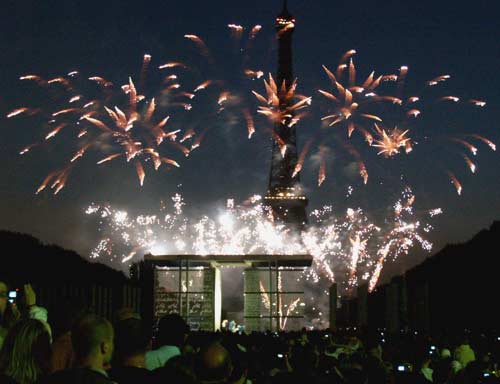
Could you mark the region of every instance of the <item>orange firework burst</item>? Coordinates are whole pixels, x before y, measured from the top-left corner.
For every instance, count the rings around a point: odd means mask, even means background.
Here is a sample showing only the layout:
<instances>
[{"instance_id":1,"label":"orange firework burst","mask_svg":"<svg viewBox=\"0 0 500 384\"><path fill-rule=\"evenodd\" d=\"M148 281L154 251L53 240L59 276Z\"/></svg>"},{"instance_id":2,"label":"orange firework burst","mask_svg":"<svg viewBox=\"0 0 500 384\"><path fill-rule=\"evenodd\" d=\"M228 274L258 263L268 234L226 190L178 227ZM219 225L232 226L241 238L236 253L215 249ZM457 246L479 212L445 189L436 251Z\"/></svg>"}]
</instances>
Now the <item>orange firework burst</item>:
<instances>
[{"instance_id":1,"label":"orange firework burst","mask_svg":"<svg viewBox=\"0 0 500 384\"><path fill-rule=\"evenodd\" d=\"M89 82L97 84L102 93L100 97L86 98L86 92L80 92L79 88L87 89L89 86L76 70L65 76L60 76L47 81L37 75L20 76L20 80L31 80L42 89L61 83L57 100L65 100L66 104L61 105L47 97L47 104L41 108L18 107L6 116L12 118L23 115L39 117L46 132L42 134L43 141L53 141L57 135L71 135L76 140L77 148L62 169L50 172L37 190L37 194L50 187L56 194L64 187L75 164L91 150L99 154L106 155L96 164L102 164L123 156L127 162L134 160L134 166L141 186L144 182L146 173L143 163L150 162L156 171L162 164L178 167L177 161L163 154L164 148L161 144L166 140L175 150L180 151L185 155L189 154L189 150L175 141L179 130L165 130L171 115L165 115L166 110L178 105L177 98L185 98L185 92L180 91L178 86L172 87L171 82L176 80L175 75L160 83L161 87L154 97L147 97L141 94L131 78L121 87L115 89L111 82L100 76L87 77ZM141 84L145 82L151 56L146 54L143 59L141 74ZM23 156L40 143L32 143L18 152ZM76 133L71 133L76 128Z\"/></svg>"},{"instance_id":2,"label":"orange firework burst","mask_svg":"<svg viewBox=\"0 0 500 384\"><path fill-rule=\"evenodd\" d=\"M407 154L414 150L416 144L424 144L420 148L440 143L444 140L435 140L436 136L428 131L427 126L420 129L414 129L423 114L429 113L422 103L429 98L418 95L403 96L405 81L409 71L408 66L401 66L397 74L389 74L376 76L374 71L362 82L357 83L357 71L352 57L357 53L354 49L344 54L337 67L332 70L323 65L323 69L332 85L332 90L318 90L319 94L328 102L329 112L322 117L323 127L311 141L319 140L318 146L322 146L335 131L330 128L337 127L345 128L347 139L352 139L354 132L359 132L367 143L378 150L378 154L386 158L393 157L403 151ZM450 108L452 104L458 104L464 102L477 107L484 108L487 102L477 99L463 99L457 96L447 94L433 98L425 105L429 108ZM445 141L454 143L470 152L474 156L478 153L478 147L463 136L459 137L447 135ZM439 75L427 82L425 89L432 88L450 79L451 75ZM476 139L487 145L495 152L497 145L481 135L471 134L466 136ZM359 152L351 145L342 146L353 156L359 164L363 164ZM302 168L306 153L312 145L308 143L301 154L296 169ZM461 193L463 187L453 173L449 173L457 192ZM462 155L473 174L477 166L466 155ZM394 83L395 87L382 87L382 83ZM366 167L362 166L362 174L367 175ZM321 169L322 178L326 173ZM384 108L376 108L384 103Z\"/></svg>"},{"instance_id":3,"label":"orange firework burst","mask_svg":"<svg viewBox=\"0 0 500 384\"><path fill-rule=\"evenodd\" d=\"M306 108L311 104L311 97L302 96L295 93L297 85L296 81L289 85L284 82L278 87L271 74L269 74L269 80L264 82L267 98L257 92L251 91L262 104L258 108L258 112L266 117L275 124L283 124L291 127L297 123L304 114L295 114L296 111Z\"/></svg>"},{"instance_id":4,"label":"orange firework burst","mask_svg":"<svg viewBox=\"0 0 500 384\"><path fill-rule=\"evenodd\" d=\"M373 72L365 79L363 83L356 84L356 69L352 57L357 51L349 50L342 58L335 75L330 69L323 65L323 68L333 87L333 91L318 90L318 92L330 102L333 107L333 113L324 116L322 120L326 122L329 127L339 124L344 124L347 129L348 138L350 137L357 128L362 132L366 132L365 126L374 122L382 122L382 118L366 109L378 101L386 101L393 104L402 105L402 100L393 96L382 96L377 94L378 87L384 82L394 80L394 75L381 75L375 78L375 72ZM348 69L347 83L343 83L343 77L344 69ZM348 66L344 61L349 59Z\"/></svg>"},{"instance_id":5,"label":"orange firework burst","mask_svg":"<svg viewBox=\"0 0 500 384\"><path fill-rule=\"evenodd\" d=\"M398 154L401 147L406 148L407 152L411 148L411 144L410 138L405 137L409 130L403 131L397 128L387 131L376 124L374 124L378 137L374 142L373 146L378 148L381 150L377 153L386 157L390 157Z\"/></svg>"}]
</instances>

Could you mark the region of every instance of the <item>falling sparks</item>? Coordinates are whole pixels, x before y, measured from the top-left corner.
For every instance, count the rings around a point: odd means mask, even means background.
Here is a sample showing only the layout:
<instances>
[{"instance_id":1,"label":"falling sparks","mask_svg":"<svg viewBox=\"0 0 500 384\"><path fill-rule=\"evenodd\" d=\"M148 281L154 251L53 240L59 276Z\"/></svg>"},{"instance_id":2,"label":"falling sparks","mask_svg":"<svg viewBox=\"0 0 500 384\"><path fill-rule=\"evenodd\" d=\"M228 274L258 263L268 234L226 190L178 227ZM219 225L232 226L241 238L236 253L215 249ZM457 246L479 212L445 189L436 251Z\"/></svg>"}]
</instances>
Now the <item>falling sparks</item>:
<instances>
[{"instance_id":1,"label":"falling sparks","mask_svg":"<svg viewBox=\"0 0 500 384\"><path fill-rule=\"evenodd\" d=\"M185 64L184 64L180 62L170 62L163 64L158 67L160 69L172 68L179 67L185 67Z\"/></svg>"},{"instance_id":2,"label":"falling sparks","mask_svg":"<svg viewBox=\"0 0 500 384\"><path fill-rule=\"evenodd\" d=\"M107 245L103 249L101 241L91 254L107 256L114 252L122 252L122 262L132 261L128 256L132 250L139 256L150 252L157 243L165 244L172 254L224 255L245 254L311 254L314 258L313 268L304 273L303 278L318 281L323 278L329 282L342 280L342 273L337 277L335 271L342 271L344 265L350 271L348 280L344 282L346 289L355 285L362 279L370 279L376 283L379 279L373 275L382 268L385 260L397 258L408 253L410 249L419 244L425 251L431 251L432 245L419 234L424 225L415 216L413 209L415 197L408 187L393 207L392 214L385 218L383 227L371 222L361 209L348 209L346 214L337 217L329 205L310 213L310 225L300 234L289 232L285 226L271 222L266 213L268 209L259 197L251 198L252 204L237 205L233 199L229 200L223 211L214 218L207 216L194 219L185 216L182 208L185 204L179 194L173 196L171 208L164 205L159 213L133 216L122 210L116 210L110 205L93 205L87 208L86 213L98 217L101 224L100 230ZM433 217L441 213L441 209L434 209L427 212L427 217ZM122 243L124 232L128 241ZM384 258L379 260L383 252Z\"/></svg>"},{"instance_id":3,"label":"falling sparks","mask_svg":"<svg viewBox=\"0 0 500 384\"><path fill-rule=\"evenodd\" d=\"M259 70L255 71L254 70L246 69L245 71L244 69L244 74L248 77L254 79L259 79L264 76L264 72Z\"/></svg>"},{"instance_id":4,"label":"falling sparks","mask_svg":"<svg viewBox=\"0 0 500 384\"><path fill-rule=\"evenodd\" d=\"M41 80L40 76L34 75L25 75L18 78L21 80Z\"/></svg>"},{"instance_id":5,"label":"falling sparks","mask_svg":"<svg viewBox=\"0 0 500 384\"><path fill-rule=\"evenodd\" d=\"M443 82L451 78L451 76L449 75L441 75L427 82L427 85L430 86L434 86L441 82Z\"/></svg>"},{"instance_id":6,"label":"falling sparks","mask_svg":"<svg viewBox=\"0 0 500 384\"><path fill-rule=\"evenodd\" d=\"M419 116L421 112L420 110L416 109L412 109L407 112L407 115L415 118Z\"/></svg>"},{"instance_id":7,"label":"falling sparks","mask_svg":"<svg viewBox=\"0 0 500 384\"><path fill-rule=\"evenodd\" d=\"M458 97L454 96L445 96L441 98L440 101L451 101L456 103L460 101L460 99Z\"/></svg>"},{"instance_id":8,"label":"falling sparks","mask_svg":"<svg viewBox=\"0 0 500 384\"><path fill-rule=\"evenodd\" d=\"M248 138L248 139L252 139L251 138L255 132L255 127L253 119L249 111L248 110L244 110L244 113L247 124Z\"/></svg>"},{"instance_id":9,"label":"falling sparks","mask_svg":"<svg viewBox=\"0 0 500 384\"><path fill-rule=\"evenodd\" d=\"M484 107L486 106L486 102L484 101L473 99L472 98L469 102L476 106L480 107Z\"/></svg>"},{"instance_id":10,"label":"falling sparks","mask_svg":"<svg viewBox=\"0 0 500 384\"><path fill-rule=\"evenodd\" d=\"M28 111L28 108L23 107L14 110L9 113L8 113L6 117L9 118L19 115Z\"/></svg>"},{"instance_id":11,"label":"falling sparks","mask_svg":"<svg viewBox=\"0 0 500 384\"><path fill-rule=\"evenodd\" d=\"M336 68L323 65L323 70L330 83L330 89L324 88L317 91L326 102L328 112L322 116L322 124L313 139L317 146L333 146L331 140L332 136L337 144L340 141L349 154L354 157L359 167L365 185L368 179L368 172L360 152L351 144L347 144L338 133L345 129L347 140L355 143L357 134L362 136L368 145L376 149L383 158L393 158L400 153L409 154L417 149L420 151L425 148L439 145L444 142L452 142L466 148L475 157L478 151L475 145L463 137L472 137L486 144L495 152L496 144L480 135L474 134L455 136L448 134L443 138L436 135L432 136L422 122L421 115L427 114L427 110L433 108L449 108L452 103L466 102L478 107L484 107L486 102L479 99L462 99L453 95L422 97L414 94L410 96L405 96L405 84L409 71L408 66L400 66L398 74L388 74L376 75L374 70L365 79L358 82L359 75L353 60L354 50L350 50L344 54ZM426 82L427 86L433 87L450 79L451 75L440 75ZM468 159L467 164L471 172L475 173L477 164ZM295 171L302 167L304 159L300 156ZM443 90L439 87L434 92ZM461 192L461 185L456 189ZM391 110L387 104L392 104ZM455 182L456 187L460 184Z\"/></svg>"},{"instance_id":12,"label":"falling sparks","mask_svg":"<svg viewBox=\"0 0 500 384\"><path fill-rule=\"evenodd\" d=\"M496 144L491 141L488 139L476 134L469 135L481 141L487 145L489 146L492 151L496 151Z\"/></svg>"},{"instance_id":13,"label":"falling sparks","mask_svg":"<svg viewBox=\"0 0 500 384\"><path fill-rule=\"evenodd\" d=\"M455 188L458 195L461 195L462 193L462 185L453 173L449 172L449 175L451 182Z\"/></svg>"},{"instance_id":14,"label":"falling sparks","mask_svg":"<svg viewBox=\"0 0 500 384\"><path fill-rule=\"evenodd\" d=\"M65 76L59 76L47 81L36 75L23 75L20 80L33 80L35 86L46 89L46 84L54 84L53 93L57 93L57 99L62 101L60 105L54 102L48 103L49 107L32 108L24 107L15 109L6 116L9 118L24 114L38 121L44 130L43 139L47 142L58 143L56 138L62 130L71 132L76 141L85 139L85 143L78 141L74 154L60 170L51 172L46 180L36 192L40 193L50 186L55 195L64 187L75 164L89 151L104 155L96 164L102 164L123 155L129 163L132 159L141 187L144 182L148 162L156 171L162 164L178 167L179 163L171 157L164 154L166 146L158 147L166 140L174 153L180 151L186 156L186 149L175 142L179 130L168 131L166 128L170 115L165 115L167 111L178 110L179 100L185 97L185 91L180 90L180 84L171 84L166 88L161 82L156 90L157 94L150 96L142 94L149 65L152 59L151 55L144 54L140 80L137 86L130 76L127 83L121 87L116 87L102 76L78 76L79 72L74 71ZM84 82L94 82L100 86L96 97L89 99L86 94L77 91L89 85ZM21 150L20 155L25 154L40 143L34 143ZM181 63L169 63L172 69ZM55 87L60 83L63 87ZM111 147L113 152L109 154Z\"/></svg>"},{"instance_id":15,"label":"falling sparks","mask_svg":"<svg viewBox=\"0 0 500 384\"><path fill-rule=\"evenodd\" d=\"M463 156L463 157L467 165L472 173L475 173L476 170L476 166L468 156L464 155Z\"/></svg>"}]
</instances>

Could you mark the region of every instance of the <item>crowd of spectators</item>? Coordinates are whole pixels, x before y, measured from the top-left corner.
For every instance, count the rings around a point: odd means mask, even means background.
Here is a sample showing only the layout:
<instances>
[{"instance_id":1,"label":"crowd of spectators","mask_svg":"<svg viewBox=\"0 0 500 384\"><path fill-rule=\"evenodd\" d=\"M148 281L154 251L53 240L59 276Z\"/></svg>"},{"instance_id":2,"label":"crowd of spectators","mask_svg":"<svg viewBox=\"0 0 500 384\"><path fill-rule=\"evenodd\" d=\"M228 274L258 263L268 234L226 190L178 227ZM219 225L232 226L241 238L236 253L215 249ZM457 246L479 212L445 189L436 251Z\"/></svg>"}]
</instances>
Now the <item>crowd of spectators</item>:
<instances>
[{"instance_id":1,"label":"crowd of spectators","mask_svg":"<svg viewBox=\"0 0 500 384\"><path fill-rule=\"evenodd\" d=\"M357 329L251 333L227 332L191 332L185 321L177 314L166 315L159 321L155 332L150 331L138 314L126 309L119 311L112 322L86 311L79 303L71 302L62 304L60 314L54 314L54 321L48 322L47 311L36 305L36 295L30 285L24 286L22 300L15 305L9 302L7 286L0 281L0 383L35 384L78 383L82 384L215 383L351 383L355 384L412 383L461 384L499 382L499 338L480 333L464 332L458 335L442 335L433 339L414 331L402 331L396 335L390 335L382 329L377 330Z\"/></svg>"}]
</instances>

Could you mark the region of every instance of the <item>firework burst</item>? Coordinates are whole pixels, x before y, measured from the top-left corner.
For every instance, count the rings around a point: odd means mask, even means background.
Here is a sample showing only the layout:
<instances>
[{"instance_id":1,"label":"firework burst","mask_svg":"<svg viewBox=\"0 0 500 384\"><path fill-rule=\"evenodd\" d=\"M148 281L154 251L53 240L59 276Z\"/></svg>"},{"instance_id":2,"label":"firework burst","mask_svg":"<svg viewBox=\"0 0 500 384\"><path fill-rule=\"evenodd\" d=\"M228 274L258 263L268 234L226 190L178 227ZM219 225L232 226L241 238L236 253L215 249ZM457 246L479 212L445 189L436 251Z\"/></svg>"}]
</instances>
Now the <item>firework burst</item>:
<instances>
[{"instance_id":1,"label":"firework burst","mask_svg":"<svg viewBox=\"0 0 500 384\"><path fill-rule=\"evenodd\" d=\"M360 172L366 183L368 171L358 149L354 148L354 133L359 132L366 143L377 150L377 154L385 158L392 158L401 153L408 154L414 150L416 144L420 144L419 152L426 148L439 146L439 150L460 150L460 156L473 174L478 166L462 150L468 151L469 155L476 156L478 149L472 140L486 144L491 150L496 151L496 145L488 139L478 134L448 135L438 135L428 128L429 123L424 118L436 109L450 108L450 104L464 104L482 108L486 106L486 102L476 99L468 99L450 95L438 96L428 93L435 88L439 89L443 83L449 81L451 75L440 75L426 82L422 91L415 94L405 95L406 90L405 83L409 70L407 66L402 66L396 73L376 76L374 70L361 83L357 82L358 74L353 60L356 50L350 50L344 54L335 70L330 70L327 66L322 66L332 86L331 90L318 90L319 94L327 101L329 113L322 117L323 126L305 145L296 168L296 174L302 168L306 155L313 147L312 143L317 143L320 168L319 181L326 178L324 148L333 136L343 143L339 148L346 150L348 154L354 157L363 173ZM455 175L448 169L443 173L448 174L459 195L462 191L461 184ZM339 128L347 134L343 137L338 135ZM345 136L351 144L345 142Z\"/></svg>"},{"instance_id":2,"label":"firework burst","mask_svg":"<svg viewBox=\"0 0 500 384\"><path fill-rule=\"evenodd\" d=\"M33 82L42 95L41 106L17 108L8 114L7 118L17 118L28 117L43 129L42 140L24 147L18 152L23 156L36 147L50 143L68 131L69 140L74 140L77 148L66 163L59 169L50 172L38 188L38 194L49 186L56 195L65 185L74 166L90 151L100 154L99 165L121 157L134 166L141 186L146 174L144 164L150 162L156 171L163 163L168 166L178 167L179 163L170 156L164 154L167 145L161 145L166 142L171 152L189 155L189 149L176 142L178 130L167 130L170 114L186 109L185 94L180 91L175 76L160 82L160 87L151 92L151 96L139 93L131 77L125 84L118 88L101 76L82 77L78 71L72 71L66 75L47 80L37 75L23 75L20 80ZM140 82L145 90L149 90L145 83L151 56L145 54L141 71Z\"/></svg>"},{"instance_id":3,"label":"firework burst","mask_svg":"<svg viewBox=\"0 0 500 384\"><path fill-rule=\"evenodd\" d=\"M163 64L158 68L165 69L176 67L181 67L189 71L193 76L200 79L187 94L191 99L198 98L203 105L204 112L197 115L203 115L202 119L191 125L192 137L196 137L191 144L191 149L197 148L205 137L210 129L222 122L223 126L236 125L246 125L247 134L250 139L255 132L254 120L248 105L248 94L242 91L242 85L249 81L262 78L264 74L262 70L250 66L251 58L251 53L257 37L262 28L259 24L250 29L239 24L229 23L228 27L234 48L234 54L220 57L211 50L209 45L200 36L193 34L183 35L189 42L195 45L197 54L199 54L201 61L197 58L192 59L190 65L178 62L172 62ZM225 68L230 60L233 64L230 75Z\"/></svg>"},{"instance_id":4,"label":"firework burst","mask_svg":"<svg viewBox=\"0 0 500 384\"><path fill-rule=\"evenodd\" d=\"M339 280L349 290L362 281L369 282L371 289L375 287L385 262L406 254L418 244L426 251L431 251L432 245L423 235L433 229L430 225L422 223L417 216L432 217L442 212L439 208L416 215L413 208L416 197L408 187L392 208L392 212L382 225L375 225L361 209L347 209L344 215L337 216L329 205L315 211L310 214L311 225L299 235L285 226L271 222L269 208L262 204L260 196L253 196L244 205L236 206L231 198L226 207L217 217L203 216L194 220L184 214L184 203L180 195L173 196L171 207L163 204L159 213L134 216L123 210L117 210L109 205L90 205L85 213L99 218L103 237L92 252L92 258L115 256L128 265L134 257L149 253L156 254L241 255L264 254L311 254L314 258L314 267L304 273L304 277L315 282L325 279L328 283ZM343 277L347 270L348 279L344 281Z\"/></svg>"}]
</instances>

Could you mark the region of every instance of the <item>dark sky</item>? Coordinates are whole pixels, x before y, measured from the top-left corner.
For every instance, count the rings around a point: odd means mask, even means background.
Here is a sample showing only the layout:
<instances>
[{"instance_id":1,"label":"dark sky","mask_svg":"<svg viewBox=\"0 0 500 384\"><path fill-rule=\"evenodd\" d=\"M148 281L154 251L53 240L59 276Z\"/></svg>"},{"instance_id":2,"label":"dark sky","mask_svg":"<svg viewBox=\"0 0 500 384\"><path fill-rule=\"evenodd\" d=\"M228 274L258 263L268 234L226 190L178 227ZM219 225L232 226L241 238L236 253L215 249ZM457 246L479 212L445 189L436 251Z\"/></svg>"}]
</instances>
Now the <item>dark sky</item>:
<instances>
[{"instance_id":1,"label":"dark sky","mask_svg":"<svg viewBox=\"0 0 500 384\"><path fill-rule=\"evenodd\" d=\"M260 23L263 27L251 61L266 72L275 70L275 44L273 40L273 21L281 6L279 0L237 1L222 0L204 1L70 1L3 1L0 28L0 165L0 228L30 233L48 242L53 242L86 254L95 243L96 233L82 214L82 210L90 201L107 201L132 210L153 210L181 184L186 201L196 209L204 210L232 196L241 200L254 193L263 193L266 187L269 163L269 141L264 130L266 120L256 118L257 132L252 141L247 141L244 121L213 123L200 147L177 170L148 173L144 187L139 187L133 167L115 163L98 169L93 161L84 161L73 173L65 189L56 198L46 192L35 197L34 192L47 173L59 164L66 147L75 147L71 140L37 150L25 157L18 156L19 149L41 134L38 127L4 118L7 112L23 103L30 95L17 79L21 74L36 73L51 77L76 69L87 74L102 74L118 84L124 83L129 75L138 76L144 52L153 55L153 69L162 62L184 58L202 68L203 62L182 35L195 33L206 41L217 61L217 70L231 81L234 74L232 60L234 49L226 25L232 22L249 27ZM466 105L443 108L426 121L426 131L437 136L479 133L499 143L500 73L500 6L495 1L316 1L290 0L289 8L298 20L294 38L295 70L301 92L315 95L316 89L330 87L320 65L335 67L342 53L352 48L357 50L356 62L361 76L366 77L373 68L379 73L392 73L402 65L409 66L408 88L417 90L425 81L443 73L453 76L444 89L461 97L486 99L487 107L479 111ZM478 143L478 173L473 177L467 172L456 146L437 138L433 144L417 146L416 154L392 160L377 159L372 150L361 152L370 172L370 184L364 188L358 179L350 179L348 172L349 161L340 155L328 163L328 179L319 190L316 186L316 170L308 163L302 176L312 208L331 203L341 211L348 206L363 206L372 216L382 215L401 190L400 174L406 174L405 182L415 189L419 209L442 207L446 213L434 222L437 229L430 237L439 249L444 243L465 240L500 217L500 175L498 154ZM298 129L299 142L303 143L319 122L320 112L315 112L301 123ZM445 175L450 168L464 184L464 194L459 198ZM356 188L353 197L346 202L346 187L350 184ZM400 268L416 263L420 256L401 263ZM252 89L262 89L262 83L252 83Z\"/></svg>"}]
</instances>

